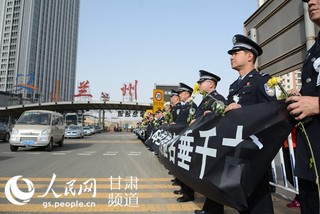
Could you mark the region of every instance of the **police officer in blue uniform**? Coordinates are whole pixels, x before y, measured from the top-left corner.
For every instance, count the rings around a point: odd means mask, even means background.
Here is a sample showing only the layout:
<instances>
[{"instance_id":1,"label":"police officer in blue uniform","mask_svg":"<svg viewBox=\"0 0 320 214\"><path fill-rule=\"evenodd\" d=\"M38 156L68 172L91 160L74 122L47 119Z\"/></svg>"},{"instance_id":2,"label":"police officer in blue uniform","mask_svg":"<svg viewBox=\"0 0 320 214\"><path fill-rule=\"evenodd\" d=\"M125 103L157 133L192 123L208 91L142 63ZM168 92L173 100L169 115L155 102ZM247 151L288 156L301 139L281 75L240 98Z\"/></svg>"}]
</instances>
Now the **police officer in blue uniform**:
<instances>
[{"instance_id":1,"label":"police officer in blue uniform","mask_svg":"<svg viewBox=\"0 0 320 214\"><path fill-rule=\"evenodd\" d=\"M289 93L295 95L290 97L285 101L288 103L288 110L295 119L299 121L303 121L308 118L309 122L305 123L304 127L309 139L314 155L315 163L310 168L310 162L311 154L305 134L299 128L297 134L297 144L295 152L296 158L295 174L298 178L301 214L319 214L319 200L318 187L316 183L316 176L315 169L319 174L320 170L320 92L320 31L319 33L316 42L307 52L303 65L301 73L301 77L302 87L300 91L294 90L289 91ZM320 0L304 0L308 5L309 18L318 26L320 26Z\"/></svg>"},{"instance_id":2,"label":"police officer in blue uniform","mask_svg":"<svg viewBox=\"0 0 320 214\"><path fill-rule=\"evenodd\" d=\"M267 82L271 76L267 74L262 73L253 68L257 57L264 53L259 45L245 36L238 34L233 37L233 48L227 52L230 54L231 67L239 72L239 78L229 86L228 105L225 110L226 113L231 110L239 108L242 106L272 101L276 101L275 91L273 88L269 88ZM239 213L243 214L272 214L274 213L270 189L269 188L269 174L267 170L264 175L250 196L248 196L248 210Z\"/></svg>"},{"instance_id":3,"label":"police officer in blue uniform","mask_svg":"<svg viewBox=\"0 0 320 214\"><path fill-rule=\"evenodd\" d=\"M171 102L172 109L170 113L172 116L172 123L170 124L176 124L177 119L179 116L180 111L181 109L181 105L180 101L179 94L176 90L171 90L170 99L170 104ZM179 179L175 178L171 180L173 182L172 185L181 185L181 183ZM174 193L177 194L182 194L181 190L175 190Z\"/></svg>"},{"instance_id":4,"label":"police officer in blue uniform","mask_svg":"<svg viewBox=\"0 0 320 214\"><path fill-rule=\"evenodd\" d=\"M190 101L190 100L193 90L194 89L184 83L179 83L179 87L178 92L179 93L180 101L181 106L178 118L177 117L176 123L185 124L187 124L191 121L188 121L188 119L190 112L197 109L197 105L192 101Z\"/></svg>"},{"instance_id":5,"label":"police officer in blue uniform","mask_svg":"<svg viewBox=\"0 0 320 214\"><path fill-rule=\"evenodd\" d=\"M176 124L185 124L185 125L189 124L188 118L189 118L191 112L195 112L197 108L197 105L191 100L190 99L194 89L184 83L179 83L179 87L178 92L180 98L181 108L179 114L178 118L177 116ZM181 185L181 189L179 190L174 191L175 194L182 194L182 196L178 198L177 199L178 202L184 202L193 201L194 199L194 190L179 180L179 184Z\"/></svg>"},{"instance_id":6,"label":"police officer in blue uniform","mask_svg":"<svg viewBox=\"0 0 320 214\"><path fill-rule=\"evenodd\" d=\"M215 101L216 102L221 102L222 105L225 105L227 103L225 98L220 94L216 91L217 84L221 79L220 77L214 74L204 70L200 70L199 73L199 77L200 75L198 82L200 90L204 92L204 96L205 96L202 100L197 109L195 117L196 119L209 113L212 113ZM195 210L194 213L197 214L211 214L220 213L220 214L224 212L224 206L208 198L207 197L202 208L202 210Z\"/></svg>"},{"instance_id":7,"label":"police officer in blue uniform","mask_svg":"<svg viewBox=\"0 0 320 214\"><path fill-rule=\"evenodd\" d=\"M195 114L195 118L199 118L200 117L206 113L210 112L213 110L212 108L214 104L217 100L222 102L222 104L226 104L226 99L220 94L216 91L217 84L221 79L220 77L214 74L204 70L200 70L199 73L200 78L198 81L198 85L199 83L200 90L204 90L200 88L205 88L204 95L205 96L202 100L197 109Z\"/></svg>"},{"instance_id":8,"label":"police officer in blue uniform","mask_svg":"<svg viewBox=\"0 0 320 214\"><path fill-rule=\"evenodd\" d=\"M172 122L175 123L176 123L176 121L178 117L180 112L181 106L179 95L177 91L175 90L171 90L170 101L172 108L171 112L172 118Z\"/></svg>"}]
</instances>

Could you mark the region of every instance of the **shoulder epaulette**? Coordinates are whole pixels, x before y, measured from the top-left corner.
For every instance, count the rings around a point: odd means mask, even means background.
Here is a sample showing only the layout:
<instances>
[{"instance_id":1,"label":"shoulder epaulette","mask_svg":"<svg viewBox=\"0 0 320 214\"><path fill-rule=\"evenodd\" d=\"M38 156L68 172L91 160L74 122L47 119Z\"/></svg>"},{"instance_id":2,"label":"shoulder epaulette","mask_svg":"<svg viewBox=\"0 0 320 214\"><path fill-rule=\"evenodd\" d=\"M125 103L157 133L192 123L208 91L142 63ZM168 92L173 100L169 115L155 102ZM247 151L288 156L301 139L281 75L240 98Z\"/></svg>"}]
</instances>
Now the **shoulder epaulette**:
<instances>
[{"instance_id":1,"label":"shoulder epaulette","mask_svg":"<svg viewBox=\"0 0 320 214\"><path fill-rule=\"evenodd\" d=\"M265 76L269 74L261 72L260 72L259 74L262 76Z\"/></svg>"}]
</instances>

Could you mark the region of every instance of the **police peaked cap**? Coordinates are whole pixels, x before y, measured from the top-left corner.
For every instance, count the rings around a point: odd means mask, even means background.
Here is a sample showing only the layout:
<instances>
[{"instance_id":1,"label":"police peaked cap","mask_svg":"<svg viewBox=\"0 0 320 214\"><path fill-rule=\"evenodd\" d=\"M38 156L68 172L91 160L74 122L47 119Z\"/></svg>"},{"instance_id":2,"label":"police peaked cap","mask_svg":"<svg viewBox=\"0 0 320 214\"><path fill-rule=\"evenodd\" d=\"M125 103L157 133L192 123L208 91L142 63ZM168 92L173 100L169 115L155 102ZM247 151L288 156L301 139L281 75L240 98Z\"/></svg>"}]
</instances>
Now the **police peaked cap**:
<instances>
[{"instance_id":1,"label":"police peaked cap","mask_svg":"<svg viewBox=\"0 0 320 214\"><path fill-rule=\"evenodd\" d=\"M191 87L183 83L179 83L179 86L178 93L180 93L184 91L186 91L190 93L191 94L192 94L193 90Z\"/></svg>"},{"instance_id":2,"label":"police peaked cap","mask_svg":"<svg viewBox=\"0 0 320 214\"><path fill-rule=\"evenodd\" d=\"M171 90L171 92L170 97L177 96L180 94L175 90Z\"/></svg>"},{"instance_id":3,"label":"police peaked cap","mask_svg":"<svg viewBox=\"0 0 320 214\"><path fill-rule=\"evenodd\" d=\"M216 75L211 73L204 70L200 70L199 72L199 76L200 76L198 81L196 82L200 83L206 80L212 80L217 83L218 82L222 79L220 77Z\"/></svg>"},{"instance_id":4,"label":"police peaked cap","mask_svg":"<svg viewBox=\"0 0 320 214\"><path fill-rule=\"evenodd\" d=\"M248 50L252 52L255 56L260 56L263 52L263 51L259 45L247 37L243 35L238 34L234 36L232 41L233 43L233 48L227 52L229 53L227 54L231 54L230 55L234 52L242 50Z\"/></svg>"}]
</instances>

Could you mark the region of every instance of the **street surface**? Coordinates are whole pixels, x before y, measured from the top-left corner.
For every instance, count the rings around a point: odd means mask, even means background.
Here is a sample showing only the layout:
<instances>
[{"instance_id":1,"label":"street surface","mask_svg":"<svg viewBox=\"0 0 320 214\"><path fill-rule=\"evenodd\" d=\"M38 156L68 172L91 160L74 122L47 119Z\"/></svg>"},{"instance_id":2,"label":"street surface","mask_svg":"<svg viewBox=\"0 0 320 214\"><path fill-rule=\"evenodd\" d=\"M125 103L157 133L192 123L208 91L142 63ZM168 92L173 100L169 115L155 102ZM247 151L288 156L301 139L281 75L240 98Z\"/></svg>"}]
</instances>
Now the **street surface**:
<instances>
[{"instance_id":1,"label":"street surface","mask_svg":"<svg viewBox=\"0 0 320 214\"><path fill-rule=\"evenodd\" d=\"M159 162L156 156L146 148L142 142L138 140L135 134L128 132L118 132L114 133L105 133L88 136L83 139L66 139L63 147L54 147L52 153L33 148L29 149L21 148L16 152L10 152L9 143L0 142L0 213L79 213L83 212L90 213L120 213L127 214L131 213L184 214L193 214L195 209L201 209L205 198L197 192L195 201L183 203L176 202L177 195L172 192L180 187L170 185L172 177ZM299 210L288 209L285 204L289 202L275 194L273 194L275 214L294 213L299 213ZM226 207L224 213L229 214L239 213L234 210Z\"/></svg>"}]
</instances>

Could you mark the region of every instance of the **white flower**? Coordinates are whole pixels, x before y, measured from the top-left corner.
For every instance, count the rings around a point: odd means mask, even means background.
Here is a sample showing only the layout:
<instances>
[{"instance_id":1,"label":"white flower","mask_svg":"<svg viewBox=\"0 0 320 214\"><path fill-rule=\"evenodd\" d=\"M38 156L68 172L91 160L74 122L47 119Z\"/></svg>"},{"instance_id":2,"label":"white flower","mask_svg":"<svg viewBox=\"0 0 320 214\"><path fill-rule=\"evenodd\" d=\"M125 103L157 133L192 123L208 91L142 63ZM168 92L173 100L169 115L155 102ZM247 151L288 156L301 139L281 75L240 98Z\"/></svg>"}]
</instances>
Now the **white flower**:
<instances>
[{"instance_id":1,"label":"white flower","mask_svg":"<svg viewBox=\"0 0 320 214\"><path fill-rule=\"evenodd\" d=\"M196 110L194 108L190 108L189 110L189 114L192 115L194 115Z\"/></svg>"},{"instance_id":2,"label":"white flower","mask_svg":"<svg viewBox=\"0 0 320 214\"><path fill-rule=\"evenodd\" d=\"M187 102L192 102L194 98L193 96L192 96L188 98Z\"/></svg>"},{"instance_id":3,"label":"white flower","mask_svg":"<svg viewBox=\"0 0 320 214\"><path fill-rule=\"evenodd\" d=\"M319 73L320 69L320 57L318 58L314 61L313 66L315 70L315 71Z\"/></svg>"},{"instance_id":4,"label":"white flower","mask_svg":"<svg viewBox=\"0 0 320 214\"><path fill-rule=\"evenodd\" d=\"M318 58L314 61L313 66L316 72L318 72L317 83L316 81L316 86L319 86L320 84L320 57Z\"/></svg>"},{"instance_id":5,"label":"white flower","mask_svg":"<svg viewBox=\"0 0 320 214\"><path fill-rule=\"evenodd\" d=\"M240 99L238 94L237 94L233 96L233 99L235 103L238 103Z\"/></svg>"}]
</instances>

